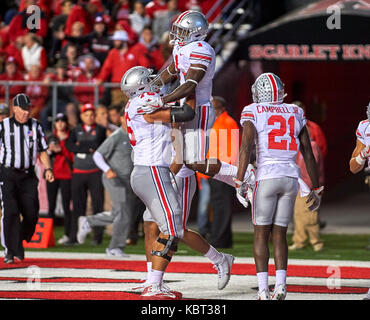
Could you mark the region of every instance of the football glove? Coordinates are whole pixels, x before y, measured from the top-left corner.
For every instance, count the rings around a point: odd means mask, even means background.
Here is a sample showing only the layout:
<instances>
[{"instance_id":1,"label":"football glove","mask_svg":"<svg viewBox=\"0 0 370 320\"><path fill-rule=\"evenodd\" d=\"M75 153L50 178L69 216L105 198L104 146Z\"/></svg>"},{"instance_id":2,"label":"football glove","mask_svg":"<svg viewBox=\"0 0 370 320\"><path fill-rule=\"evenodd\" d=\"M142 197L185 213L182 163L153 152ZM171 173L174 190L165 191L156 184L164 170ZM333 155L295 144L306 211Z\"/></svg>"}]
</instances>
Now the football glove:
<instances>
[{"instance_id":1,"label":"football glove","mask_svg":"<svg viewBox=\"0 0 370 320\"><path fill-rule=\"evenodd\" d=\"M248 208L249 204L249 201L250 203L252 199L252 195L253 191L252 190L247 184L240 181L234 178L234 181L236 185L236 194L237 198L242 205L246 208Z\"/></svg>"},{"instance_id":2,"label":"football glove","mask_svg":"<svg viewBox=\"0 0 370 320\"><path fill-rule=\"evenodd\" d=\"M311 201L312 202L310 206L308 207L310 211L315 211L319 209L323 192L324 189L323 185L322 187L316 188L312 190L311 191L306 202L308 205Z\"/></svg>"},{"instance_id":3,"label":"football glove","mask_svg":"<svg viewBox=\"0 0 370 320\"><path fill-rule=\"evenodd\" d=\"M141 106L142 107L138 108L138 113L145 114L153 113L154 112L164 107L163 101L159 95L155 93L148 92L146 93L145 93L140 96L141 102Z\"/></svg>"},{"instance_id":4,"label":"football glove","mask_svg":"<svg viewBox=\"0 0 370 320\"><path fill-rule=\"evenodd\" d=\"M370 145L368 145L361 151L360 155L361 153L361 157L365 159L369 157L370 155Z\"/></svg>"}]
</instances>

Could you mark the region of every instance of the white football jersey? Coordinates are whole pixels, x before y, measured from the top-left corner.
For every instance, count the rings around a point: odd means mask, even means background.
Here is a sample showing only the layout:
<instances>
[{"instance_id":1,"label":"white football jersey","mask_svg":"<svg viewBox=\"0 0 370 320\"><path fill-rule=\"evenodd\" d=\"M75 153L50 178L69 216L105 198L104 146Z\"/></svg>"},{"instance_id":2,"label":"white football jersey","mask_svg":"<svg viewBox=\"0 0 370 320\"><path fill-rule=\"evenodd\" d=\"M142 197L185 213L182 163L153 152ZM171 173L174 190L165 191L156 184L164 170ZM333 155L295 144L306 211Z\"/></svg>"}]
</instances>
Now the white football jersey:
<instances>
[{"instance_id":1,"label":"white football jersey","mask_svg":"<svg viewBox=\"0 0 370 320\"><path fill-rule=\"evenodd\" d=\"M244 121L251 121L255 127L257 132L256 141L257 171L256 180L260 180L287 176L296 178L300 178L299 168L296 164L296 157L299 150L300 142L298 137L301 130L305 125L306 121L303 110L299 107L293 104L285 104L254 103L245 107L242 112L240 122L243 127Z\"/></svg>"},{"instance_id":2,"label":"white football jersey","mask_svg":"<svg viewBox=\"0 0 370 320\"><path fill-rule=\"evenodd\" d=\"M140 110L144 103L144 99L148 99L148 95L152 95L155 93L145 93L141 95L130 99L126 105L125 116L128 134L134 153L134 165L153 166L170 166L172 154L171 125L168 123L149 123L143 118L144 112Z\"/></svg>"},{"instance_id":3,"label":"white football jersey","mask_svg":"<svg viewBox=\"0 0 370 320\"><path fill-rule=\"evenodd\" d=\"M366 146L370 144L370 121L368 120L364 120L360 122L356 131L356 136L358 140ZM370 158L368 158L368 165L370 165Z\"/></svg>"},{"instance_id":4,"label":"white football jersey","mask_svg":"<svg viewBox=\"0 0 370 320\"><path fill-rule=\"evenodd\" d=\"M206 73L202 79L198 84L196 88L196 101L197 105L202 105L207 103L211 100L212 90L212 82L215 71L215 53L212 47L206 41L195 41L183 46L175 45L172 55L176 70L180 75L180 85L185 82L187 73L191 64L201 64L207 67Z\"/></svg>"}]
</instances>

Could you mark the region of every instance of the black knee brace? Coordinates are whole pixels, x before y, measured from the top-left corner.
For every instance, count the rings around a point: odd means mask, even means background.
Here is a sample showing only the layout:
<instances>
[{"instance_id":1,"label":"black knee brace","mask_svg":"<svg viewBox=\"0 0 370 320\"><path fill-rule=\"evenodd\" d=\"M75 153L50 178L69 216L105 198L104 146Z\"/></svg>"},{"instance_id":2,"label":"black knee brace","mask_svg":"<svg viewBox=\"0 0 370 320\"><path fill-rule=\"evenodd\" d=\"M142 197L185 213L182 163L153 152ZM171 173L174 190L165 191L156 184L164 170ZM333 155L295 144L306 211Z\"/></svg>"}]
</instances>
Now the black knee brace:
<instances>
[{"instance_id":1,"label":"black knee brace","mask_svg":"<svg viewBox=\"0 0 370 320\"><path fill-rule=\"evenodd\" d=\"M178 248L177 245L179 239L173 236L169 236L169 238L167 239L158 237L157 240L157 241L165 246L163 250L159 251L153 250L151 250L151 255L155 255L167 259L165 260L171 261L172 257L171 258L168 254L167 255L168 251L172 251L176 252Z\"/></svg>"}]
</instances>

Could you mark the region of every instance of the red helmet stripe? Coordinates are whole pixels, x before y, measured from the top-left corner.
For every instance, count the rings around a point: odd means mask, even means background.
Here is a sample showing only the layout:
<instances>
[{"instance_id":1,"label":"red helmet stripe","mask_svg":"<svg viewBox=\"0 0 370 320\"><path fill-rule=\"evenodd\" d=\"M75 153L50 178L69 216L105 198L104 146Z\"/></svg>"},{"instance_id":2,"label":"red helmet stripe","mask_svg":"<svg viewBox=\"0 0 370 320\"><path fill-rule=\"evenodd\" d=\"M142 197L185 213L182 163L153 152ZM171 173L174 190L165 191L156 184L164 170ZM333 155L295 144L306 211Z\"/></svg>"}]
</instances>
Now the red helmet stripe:
<instances>
[{"instance_id":1,"label":"red helmet stripe","mask_svg":"<svg viewBox=\"0 0 370 320\"><path fill-rule=\"evenodd\" d=\"M276 82L274 78L271 74L269 74L267 75L272 85L273 89L273 102L276 102L277 100L277 86Z\"/></svg>"},{"instance_id":2,"label":"red helmet stripe","mask_svg":"<svg viewBox=\"0 0 370 320\"><path fill-rule=\"evenodd\" d=\"M182 13L176 21L176 23L179 23L186 14L190 12L188 11L184 11L186 12Z\"/></svg>"}]
</instances>

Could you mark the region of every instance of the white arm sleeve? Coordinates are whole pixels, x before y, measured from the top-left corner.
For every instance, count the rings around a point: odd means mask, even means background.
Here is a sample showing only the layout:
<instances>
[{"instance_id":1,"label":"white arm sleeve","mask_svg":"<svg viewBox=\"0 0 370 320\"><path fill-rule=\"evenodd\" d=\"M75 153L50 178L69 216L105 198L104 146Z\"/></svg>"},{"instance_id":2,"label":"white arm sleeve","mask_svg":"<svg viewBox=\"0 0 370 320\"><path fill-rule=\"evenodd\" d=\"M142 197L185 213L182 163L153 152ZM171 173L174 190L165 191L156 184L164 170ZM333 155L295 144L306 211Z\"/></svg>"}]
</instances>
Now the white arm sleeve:
<instances>
[{"instance_id":1,"label":"white arm sleeve","mask_svg":"<svg viewBox=\"0 0 370 320\"><path fill-rule=\"evenodd\" d=\"M95 151L93 155L93 159L95 163L104 173L108 171L110 169L109 165L105 162L103 155L97 151Z\"/></svg>"}]
</instances>

